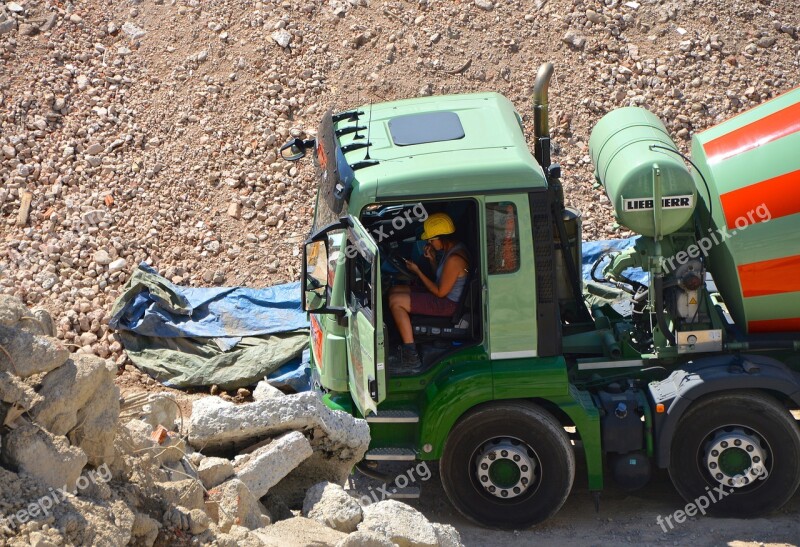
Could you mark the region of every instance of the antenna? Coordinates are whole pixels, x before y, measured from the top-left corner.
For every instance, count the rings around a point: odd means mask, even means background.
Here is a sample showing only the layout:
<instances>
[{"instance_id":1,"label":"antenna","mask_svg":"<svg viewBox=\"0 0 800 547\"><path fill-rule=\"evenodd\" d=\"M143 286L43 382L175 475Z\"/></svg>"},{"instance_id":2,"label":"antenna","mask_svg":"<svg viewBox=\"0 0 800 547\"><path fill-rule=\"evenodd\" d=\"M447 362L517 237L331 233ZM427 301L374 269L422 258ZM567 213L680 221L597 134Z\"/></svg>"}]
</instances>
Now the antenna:
<instances>
[{"instance_id":1,"label":"antenna","mask_svg":"<svg viewBox=\"0 0 800 547\"><path fill-rule=\"evenodd\" d=\"M368 160L370 159L369 148L370 141L371 123L372 105L372 101L371 100L370 105L368 119L368 123L367 130L368 128L367 139L367 145L366 154L364 160Z\"/></svg>"},{"instance_id":2,"label":"antenna","mask_svg":"<svg viewBox=\"0 0 800 547\"><path fill-rule=\"evenodd\" d=\"M350 121L355 121L355 125L356 129L355 134L353 137L354 140L362 139L364 137L359 134L358 121L358 108L355 109L356 114L354 120L353 120L352 116ZM357 104L360 103L360 90L359 88L357 95Z\"/></svg>"}]
</instances>

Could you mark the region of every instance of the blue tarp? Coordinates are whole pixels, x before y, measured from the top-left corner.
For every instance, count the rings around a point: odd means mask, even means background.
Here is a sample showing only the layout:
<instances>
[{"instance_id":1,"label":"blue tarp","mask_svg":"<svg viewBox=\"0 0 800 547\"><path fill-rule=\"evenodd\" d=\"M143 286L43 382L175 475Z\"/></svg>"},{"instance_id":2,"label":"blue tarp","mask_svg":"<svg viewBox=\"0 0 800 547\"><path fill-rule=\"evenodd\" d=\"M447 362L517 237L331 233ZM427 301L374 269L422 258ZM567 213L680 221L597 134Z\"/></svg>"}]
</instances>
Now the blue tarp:
<instances>
[{"instance_id":1,"label":"blue tarp","mask_svg":"<svg viewBox=\"0 0 800 547\"><path fill-rule=\"evenodd\" d=\"M308 345L308 321L300 301L300 286L297 282L259 289L236 287L212 288L194 288L177 286L161 276L147 264L141 264L134 272L114 306L109 326L120 331L120 337L133 363L167 386L182 388L215 384L226 390L253 384L267 375L273 385L299 391L309 390L309 355L302 349Z\"/></svg>"},{"instance_id":2,"label":"blue tarp","mask_svg":"<svg viewBox=\"0 0 800 547\"><path fill-rule=\"evenodd\" d=\"M146 264L141 264L130 281L126 292L129 296L122 307L114 310L109 324L111 328L131 331L143 336L223 338L262 335L296 330L310 327L307 318L301 307L299 282L258 289L238 287L204 288L194 288L177 286L159 276L155 270ZM154 290L150 290L155 281L170 297ZM143 280L137 284L137 277Z\"/></svg>"},{"instance_id":3,"label":"blue tarp","mask_svg":"<svg viewBox=\"0 0 800 547\"><path fill-rule=\"evenodd\" d=\"M609 251L621 251L633 246L640 236L633 236L633 237L622 239L604 240L585 242L582 243L582 275L585 280L591 280L591 268L602 253ZM643 283L647 283L648 275L639 268L626 270L625 275L631 279ZM600 278L602 275L602 267L609 262L606 259L597 269L596 274Z\"/></svg>"}]
</instances>

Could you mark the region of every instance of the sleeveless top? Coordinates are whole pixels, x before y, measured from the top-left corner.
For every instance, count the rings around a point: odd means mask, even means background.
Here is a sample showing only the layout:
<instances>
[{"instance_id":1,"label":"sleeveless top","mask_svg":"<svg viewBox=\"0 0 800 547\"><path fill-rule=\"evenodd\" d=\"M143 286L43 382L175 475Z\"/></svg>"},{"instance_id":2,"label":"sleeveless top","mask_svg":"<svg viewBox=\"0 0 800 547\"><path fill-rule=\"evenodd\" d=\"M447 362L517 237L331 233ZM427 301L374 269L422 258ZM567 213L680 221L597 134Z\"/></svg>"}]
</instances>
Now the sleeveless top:
<instances>
[{"instance_id":1,"label":"sleeveless top","mask_svg":"<svg viewBox=\"0 0 800 547\"><path fill-rule=\"evenodd\" d=\"M464 273L466 274L457 278L454 285L446 296L446 298L457 303L459 301L468 281L468 273ZM450 255L457 251L463 251L463 255L467 255L467 251L466 246L462 243L458 243L445 254L439 264L436 271L436 282L438 286L446 262Z\"/></svg>"}]
</instances>

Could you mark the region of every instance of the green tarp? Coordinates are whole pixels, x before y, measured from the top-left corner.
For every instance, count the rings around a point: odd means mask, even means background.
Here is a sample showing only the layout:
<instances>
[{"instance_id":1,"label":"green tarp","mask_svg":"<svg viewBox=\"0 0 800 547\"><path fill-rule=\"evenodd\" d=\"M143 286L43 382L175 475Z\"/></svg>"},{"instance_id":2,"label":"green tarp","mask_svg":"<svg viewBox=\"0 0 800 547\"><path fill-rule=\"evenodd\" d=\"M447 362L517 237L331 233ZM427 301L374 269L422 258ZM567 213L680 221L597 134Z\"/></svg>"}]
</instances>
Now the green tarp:
<instances>
[{"instance_id":1,"label":"green tarp","mask_svg":"<svg viewBox=\"0 0 800 547\"><path fill-rule=\"evenodd\" d=\"M171 338L149 337L125 331L119 333L128 355L135 365L165 385L178 388L217 385L224 390L231 390L255 384L291 360L298 358L308 343L309 333L306 329L292 332L244 338L230 350L222 351L211 339L195 338Z\"/></svg>"}]
</instances>

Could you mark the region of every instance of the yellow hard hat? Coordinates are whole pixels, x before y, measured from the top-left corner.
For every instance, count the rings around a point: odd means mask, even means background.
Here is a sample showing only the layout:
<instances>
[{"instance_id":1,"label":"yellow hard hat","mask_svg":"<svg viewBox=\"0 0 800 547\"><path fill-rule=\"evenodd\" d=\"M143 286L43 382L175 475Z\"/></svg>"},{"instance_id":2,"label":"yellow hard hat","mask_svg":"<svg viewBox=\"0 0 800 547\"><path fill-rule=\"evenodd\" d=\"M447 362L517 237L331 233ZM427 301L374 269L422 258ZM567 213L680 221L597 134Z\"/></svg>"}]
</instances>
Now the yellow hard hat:
<instances>
[{"instance_id":1,"label":"yellow hard hat","mask_svg":"<svg viewBox=\"0 0 800 547\"><path fill-rule=\"evenodd\" d=\"M451 234L455 232L455 226L450 216L444 213L435 213L423 222L424 230L421 236L421 239L426 240L443 235Z\"/></svg>"}]
</instances>

